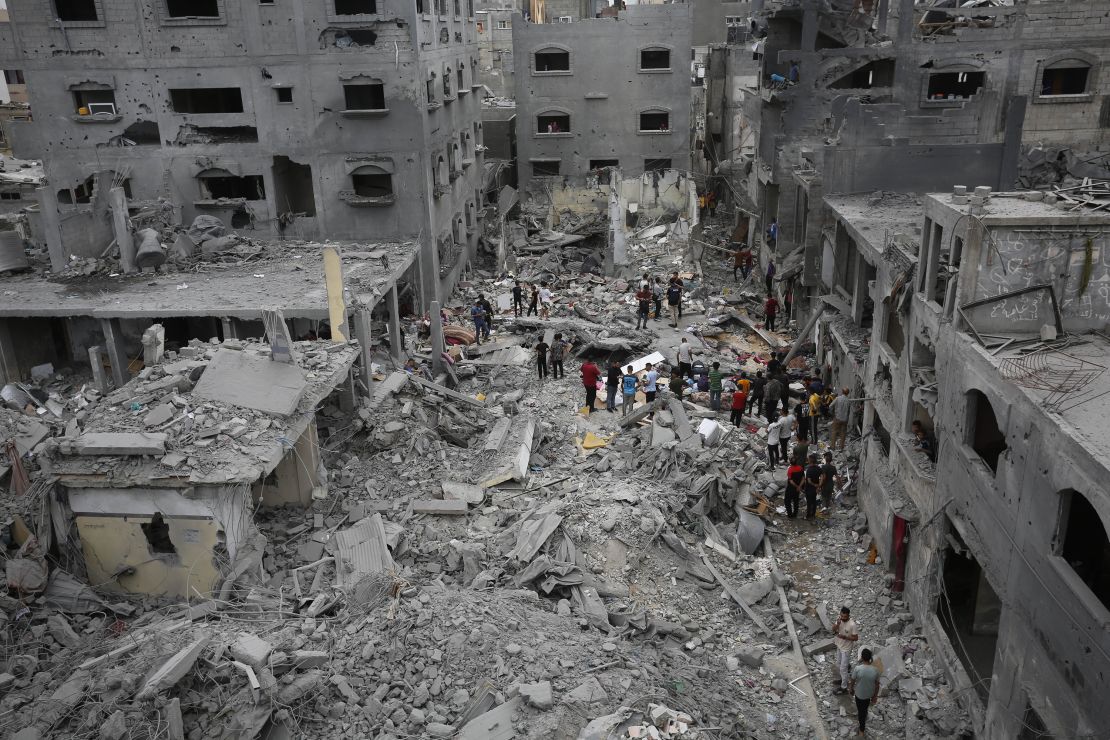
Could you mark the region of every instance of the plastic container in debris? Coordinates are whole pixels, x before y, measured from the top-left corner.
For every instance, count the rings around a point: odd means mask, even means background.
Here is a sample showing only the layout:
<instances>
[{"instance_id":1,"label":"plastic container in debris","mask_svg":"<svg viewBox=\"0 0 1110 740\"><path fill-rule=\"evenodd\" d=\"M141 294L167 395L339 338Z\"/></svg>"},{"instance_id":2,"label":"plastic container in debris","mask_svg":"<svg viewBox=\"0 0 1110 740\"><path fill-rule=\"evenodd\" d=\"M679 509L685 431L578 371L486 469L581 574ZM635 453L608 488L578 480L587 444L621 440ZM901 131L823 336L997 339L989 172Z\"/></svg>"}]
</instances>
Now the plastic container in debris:
<instances>
[{"instance_id":1,"label":"plastic container in debris","mask_svg":"<svg viewBox=\"0 0 1110 740\"><path fill-rule=\"evenodd\" d=\"M15 230L0 231L0 272L29 269L29 263L24 250L22 238Z\"/></svg>"}]
</instances>

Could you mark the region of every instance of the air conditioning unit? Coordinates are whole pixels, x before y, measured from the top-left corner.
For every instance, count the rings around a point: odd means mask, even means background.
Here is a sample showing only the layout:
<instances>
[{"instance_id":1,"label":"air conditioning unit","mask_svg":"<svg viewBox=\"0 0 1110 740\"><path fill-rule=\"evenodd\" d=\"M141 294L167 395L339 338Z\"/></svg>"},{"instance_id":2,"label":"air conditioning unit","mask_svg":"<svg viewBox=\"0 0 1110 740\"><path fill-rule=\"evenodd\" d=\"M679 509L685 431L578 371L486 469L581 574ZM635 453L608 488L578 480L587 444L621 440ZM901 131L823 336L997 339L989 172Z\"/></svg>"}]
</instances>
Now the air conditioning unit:
<instances>
[{"instance_id":1,"label":"air conditioning unit","mask_svg":"<svg viewBox=\"0 0 1110 740\"><path fill-rule=\"evenodd\" d=\"M564 23L568 24L573 22L573 16L558 16L558 23Z\"/></svg>"}]
</instances>

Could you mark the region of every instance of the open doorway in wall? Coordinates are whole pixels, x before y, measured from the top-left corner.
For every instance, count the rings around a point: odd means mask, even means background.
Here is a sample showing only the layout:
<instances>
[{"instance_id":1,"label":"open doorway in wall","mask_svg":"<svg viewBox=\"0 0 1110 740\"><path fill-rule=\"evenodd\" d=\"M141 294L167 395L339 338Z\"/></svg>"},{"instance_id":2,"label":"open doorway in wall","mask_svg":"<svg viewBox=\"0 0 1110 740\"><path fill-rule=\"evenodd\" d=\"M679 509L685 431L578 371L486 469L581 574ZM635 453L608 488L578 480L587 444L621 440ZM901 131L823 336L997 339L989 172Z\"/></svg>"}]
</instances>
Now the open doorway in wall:
<instances>
[{"instance_id":1,"label":"open doorway in wall","mask_svg":"<svg viewBox=\"0 0 1110 740\"><path fill-rule=\"evenodd\" d=\"M278 214L293 214L299 216L311 217L316 216L311 165L297 163L285 156L278 155L273 158L272 173L275 192L275 208Z\"/></svg>"},{"instance_id":2,"label":"open doorway in wall","mask_svg":"<svg viewBox=\"0 0 1110 740\"><path fill-rule=\"evenodd\" d=\"M1001 601L991 586L982 569L957 531L949 522L948 546L944 552L936 613L960 661L982 699L986 701L989 695L1001 610Z\"/></svg>"}]
</instances>

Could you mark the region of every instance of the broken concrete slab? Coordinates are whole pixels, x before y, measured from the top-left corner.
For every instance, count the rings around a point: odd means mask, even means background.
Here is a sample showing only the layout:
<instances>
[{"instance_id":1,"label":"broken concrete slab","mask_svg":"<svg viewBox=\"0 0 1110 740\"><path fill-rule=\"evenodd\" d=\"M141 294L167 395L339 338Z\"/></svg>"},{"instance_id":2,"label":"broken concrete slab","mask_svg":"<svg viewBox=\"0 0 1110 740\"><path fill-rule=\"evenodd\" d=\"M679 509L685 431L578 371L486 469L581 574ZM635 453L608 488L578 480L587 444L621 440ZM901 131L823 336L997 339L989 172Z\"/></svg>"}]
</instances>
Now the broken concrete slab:
<instances>
[{"instance_id":1,"label":"broken concrete slab","mask_svg":"<svg viewBox=\"0 0 1110 740\"><path fill-rule=\"evenodd\" d=\"M523 700L518 696L474 718L458 730L455 740L512 740L516 735L512 721L513 716Z\"/></svg>"},{"instance_id":2,"label":"broken concrete slab","mask_svg":"<svg viewBox=\"0 0 1110 740\"><path fill-rule=\"evenodd\" d=\"M561 701L562 704L588 706L595 703L599 703L608 701L608 695L595 676L589 676L584 682L580 684L565 695Z\"/></svg>"},{"instance_id":3,"label":"broken concrete slab","mask_svg":"<svg viewBox=\"0 0 1110 740\"><path fill-rule=\"evenodd\" d=\"M810 644L803 647L803 652L806 657L810 657L835 650L836 646L834 638L830 637Z\"/></svg>"},{"instance_id":4,"label":"broken concrete slab","mask_svg":"<svg viewBox=\"0 0 1110 740\"><path fill-rule=\"evenodd\" d=\"M356 583L364 574L380 572L389 573L397 569L388 548L388 540L381 515L377 513L344 530L337 531L332 539L335 547L337 579L341 586Z\"/></svg>"},{"instance_id":5,"label":"broken concrete slab","mask_svg":"<svg viewBox=\"0 0 1110 740\"><path fill-rule=\"evenodd\" d=\"M249 632L240 632L238 637L230 647L231 655L238 661L253 667L263 666L274 648L270 643Z\"/></svg>"},{"instance_id":6,"label":"broken concrete slab","mask_svg":"<svg viewBox=\"0 0 1110 740\"><path fill-rule=\"evenodd\" d=\"M144 419L144 426L149 427L157 427L170 421L173 417L175 410L173 404L165 403L157 406L150 410Z\"/></svg>"},{"instance_id":7,"label":"broken concrete slab","mask_svg":"<svg viewBox=\"0 0 1110 740\"><path fill-rule=\"evenodd\" d=\"M295 411L307 386L304 371L299 367L228 349L219 349L214 355L203 375L191 394L197 398L228 403L233 405L282 416L289 416Z\"/></svg>"},{"instance_id":8,"label":"broken concrete slab","mask_svg":"<svg viewBox=\"0 0 1110 740\"><path fill-rule=\"evenodd\" d=\"M523 684L519 687L520 693L525 699L529 705L538 709L545 710L552 708L554 705L552 686L550 681L542 681L537 683Z\"/></svg>"},{"instance_id":9,"label":"broken concrete slab","mask_svg":"<svg viewBox=\"0 0 1110 740\"><path fill-rule=\"evenodd\" d=\"M163 433L97 433L89 432L82 435L75 440L61 440L60 445L61 451L67 454L86 455L114 455L123 456L160 455L164 454L167 435Z\"/></svg>"},{"instance_id":10,"label":"broken concrete slab","mask_svg":"<svg viewBox=\"0 0 1110 740\"><path fill-rule=\"evenodd\" d=\"M675 441L676 435L674 431L664 426L657 419L652 426L651 447L663 447Z\"/></svg>"},{"instance_id":11,"label":"broken concrete slab","mask_svg":"<svg viewBox=\"0 0 1110 740\"><path fill-rule=\"evenodd\" d=\"M456 481L442 481L441 484L444 500L461 500L472 505L479 505L485 500L485 489L478 485Z\"/></svg>"},{"instance_id":12,"label":"broken concrete slab","mask_svg":"<svg viewBox=\"0 0 1110 740\"><path fill-rule=\"evenodd\" d=\"M140 700L150 699L160 692L174 685L179 681L193 668L201 653L206 647L211 639L211 635L205 635L194 641L166 660L146 681L135 697Z\"/></svg>"},{"instance_id":13,"label":"broken concrete slab","mask_svg":"<svg viewBox=\"0 0 1110 740\"><path fill-rule=\"evenodd\" d=\"M422 499L413 501L412 508L414 513L419 513L443 515L467 515L469 508L467 501L460 500Z\"/></svg>"}]
</instances>

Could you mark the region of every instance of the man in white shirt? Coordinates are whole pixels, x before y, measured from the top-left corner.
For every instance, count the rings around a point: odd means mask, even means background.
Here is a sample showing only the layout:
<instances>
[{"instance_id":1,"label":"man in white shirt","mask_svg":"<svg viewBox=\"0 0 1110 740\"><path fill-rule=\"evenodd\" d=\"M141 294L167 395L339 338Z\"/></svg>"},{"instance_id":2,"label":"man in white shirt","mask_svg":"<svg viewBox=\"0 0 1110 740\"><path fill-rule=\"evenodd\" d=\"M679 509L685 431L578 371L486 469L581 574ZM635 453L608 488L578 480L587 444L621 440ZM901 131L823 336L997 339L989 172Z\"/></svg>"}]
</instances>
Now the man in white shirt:
<instances>
[{"instance_id":1,"label":"man in white shirt","mask_svg":"<svg viewBox=\"0 0 1110 740\"><path fill-rule=\"evenodd\" d=\"M657 389L658 372L654 370L652 363L646 365L646 371L643 380L646 402L650 404L656 399Z\"/></svg>"},{"instance_id":2,"label":"man in white shirt","mask_svg":"<svg viewBox=\"0 0 1110 740\"><path fill-rule=\"evenodd\" d=\"M850 672L852 654L859 639L857 624L851 619L849 607L842 607L840 614L832 629L837 652L839 673L841 678L841 692L847 692L851 678Z\"/></svg>"},{"instance_id":3,"label":"man in white shirt","mask_svg":"<svg viewBox=\"0 0 1110 740\"><path fill-rule=\"evenodd\" d=\"M830 449L836 449L839 440L839 449L844 449L846 438L846 433L851 407L851 402L849 398L849 389L845 387L837 398L830 404L833 417L830 428Z\"/></svg>"},{"instance_id":4,"label":"man in white shirt","mask_svg":"<svg viewBox=\"0 0 1110 740\"><path fill-rule=\"evenodd\" d=\"M781 418L774 421L767 426L767 451L769 463L772 469L778 465L779 461L779 436L781 432L782 421Z\"/></svg>"},{"instance_id":5,"label":"man in white shirt","mask_svg":"<svg viewBox=\"0 0 1110 740\"><path fill-rule=\"evenodd\" d=\"M682 378L690 377L692 370L692 349L686 337L682 337L680 344L677 349L678 369L678 373Z\"/></svg>"},{"instance_id":6,"label":"man in white shirt","mask_svg":"<svg viewBox=\"0 0 1110 740\"><path fill-rule=\"evenodd\" d=\"M539 292L540 310L540 317L545 320L549 319L551 306L553 299L553 295L548 287L546 282L542 282Z\"/></svg>"}]
</instances>

